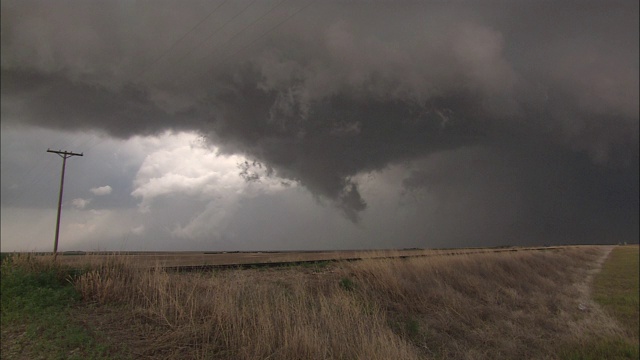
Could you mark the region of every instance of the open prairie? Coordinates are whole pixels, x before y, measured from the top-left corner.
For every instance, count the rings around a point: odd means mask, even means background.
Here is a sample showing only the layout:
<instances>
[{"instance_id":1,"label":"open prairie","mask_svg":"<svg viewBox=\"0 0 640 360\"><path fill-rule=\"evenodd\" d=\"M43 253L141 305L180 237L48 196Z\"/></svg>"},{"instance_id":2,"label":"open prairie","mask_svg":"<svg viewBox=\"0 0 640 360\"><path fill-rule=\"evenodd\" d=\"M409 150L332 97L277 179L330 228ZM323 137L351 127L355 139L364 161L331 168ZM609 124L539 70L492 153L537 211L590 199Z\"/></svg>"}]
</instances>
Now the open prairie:
<instances>
[{"instance_id":1,"label":"open prairie","mask_svg":"<svg viewBox=\"0 0 640 360\"><path fill-rule=\"evenodd\" d=\"M639 0L589 1L199 0L177 1L0 0L1 30L0 232L2 359L218 359L239 360L262 359L462 359L639 359L640 125Z\"/></svg>"},{"instance_id":2,"label":"open prairie","mask_svg":"<svg viewBox=\"0 0 640 360\"><path fill-rule=\"evenodd\" d=\"M162 266L142 267L132 261L131 255L111 255L92 259L91 266L71 277L61 276L76 296L62 311L68 318L64 330L74 324L88 339L80 343L67 344L75 336L67 335L54 341L56 351L49 358L214 359L497 359L637 358L637 334L627 328L637 315L637 300L631 299L621 316L602 306L602 291L598 292L598 303L591 299L593 279L604 262L606 267L622 247L604 246L568 246L539 251L513 251L509 249L466 249L452 257L453 251L431 252L368 252L369 257L363 260L308 263L286 266L220 270L186 273L167 272ZM17 349L33 342L37 345L48 338L39 335L32 338L20 322L13 322L4 304L12 304L11 291L3 290L3 354L14 354L13 358L24 359L42 355L44 346L30 346L24 355L18 355ZM3 286L12 266L41 273L53 270L58 274L69 274L67 265L53 264L42 257L20 255L3 264ZM159 254L189 261L209 254ZM338 252L323 253L288 253L294 260L305 259L303 255L324 256ZM282 254L266 254L266 262L284 259ZM340 256L367 257L361 253L341 252ZM217 254L246 260L245 254ZM637 264L637 257L627 257L626 262ZM606 276L616 278L617 272L607 271ZM53 324L39 324L43 328L51 328ZM626 282L637 283L637 276ZM79 255L58 258L83 258Z\"/></svg>"},{"instance_id":3,"label":"open prairie","mask_svg":"<svg viewBox=\"0 0 640 360\"><path fill-rule=\"evenodd\" d=\"M227 252L76 252L62 253L59 259L64 264L72 266L99 264L115 256L134 267L157 267L186 268L195 267L270 264L280 263L349 260L377 258L387 258L422 257L493 252L507 252L535 250L540 251L558 249L563 247L554 246L552 247L509 247L487 248L435 249L368 250L318 251L299 251Z\"/></svg>"}]
</instances>

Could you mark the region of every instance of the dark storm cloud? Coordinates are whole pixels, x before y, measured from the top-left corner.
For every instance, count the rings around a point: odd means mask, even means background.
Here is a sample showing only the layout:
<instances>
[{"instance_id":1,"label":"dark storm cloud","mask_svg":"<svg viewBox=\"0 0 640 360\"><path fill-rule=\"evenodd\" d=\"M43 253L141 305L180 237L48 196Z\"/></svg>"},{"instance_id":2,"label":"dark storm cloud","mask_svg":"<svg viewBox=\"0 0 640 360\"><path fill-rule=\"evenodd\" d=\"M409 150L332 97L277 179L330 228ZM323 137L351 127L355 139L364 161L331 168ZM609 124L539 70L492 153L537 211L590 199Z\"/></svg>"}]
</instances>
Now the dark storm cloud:
<instances>
[{"instance_id":1,"label":"dark storm cloud","mask_svg":"<svg viewBox=\"0 0 640 360\"><path fill-rule=\"evenodd\" d=\"M630 1L563 3L524 1L484 4L469 3L375 2L323 2L310 6L263 38L259 37L307 3L259 2L230 24L220 27L250 3L226 4L163 58L157 57L215 6L209 3L162 2L149 8L142 3L2 2L2 121L18 121L46 127L100 129L120 137L154 133L169 128L198 130L229 152L240 152L265 164L279 176L300 182L317 196L332 200L352 221L367 207L354 176L402 162L419 164L444 151L487 148L496 154L468 164L469 169L456 171L456 156L432 169L417 169L404 181L408 189L427 188L442 194L466 187L500 193L502 181L518 197L517 205L524 215L510 224L552 235L583 236L591 229L622 228L621 233L637 231L638 181L638 2ZM250 28L246 26L273 7L274 11ZM500 168L499 175L475 177Z\"/></svg>"},{"instance_id":2,"label":"dark storm cloud","mask_svg":"<svg viewBox=\"0 0 640 360\"><path fill-rule=\"evenodd\" d=\"M23 119L34 125L73 131L99 129L104 130L115 136L128 137L135 134L142 135L156 134L168 128L178 130L195 128L193 118L187 119L178 114L170 114L160 108L142 91L133 87L127 87L115 91L96 85L73 81L60 74L45 74L16 70L8 71L2 70L2 116L11 119Z\"/></svg>"},{"instance_id":3,"label":"dark storm cloud","mask_svg":"<svg viewBox=\"0 0 640 360\"><path fill-rule=\"evenodd\" d=\"M639 200L637 154L628 156L632 166L594 166L592 160L585 153L579 153L548 143L527 143L509 144L506 140L502 145L489 144L437 154L416 166L403 181L406 197L411 198L425 193L432 195L431 203L439 204L433 221L439 225L437 236L472 240L479 244L535 243L603 242L634 241L637 237ZM633 149L627 149L626 154L633 154Z\"/></svg>"}]
</instances>

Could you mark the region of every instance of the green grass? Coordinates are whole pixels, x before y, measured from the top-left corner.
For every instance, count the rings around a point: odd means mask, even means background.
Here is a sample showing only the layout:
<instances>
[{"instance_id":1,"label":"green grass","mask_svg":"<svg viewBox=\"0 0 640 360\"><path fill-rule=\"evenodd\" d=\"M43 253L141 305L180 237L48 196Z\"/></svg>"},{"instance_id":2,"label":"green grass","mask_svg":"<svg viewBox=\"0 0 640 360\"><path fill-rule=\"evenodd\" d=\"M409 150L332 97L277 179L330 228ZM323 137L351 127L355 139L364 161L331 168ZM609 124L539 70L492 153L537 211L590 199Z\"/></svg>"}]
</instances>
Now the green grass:
<instances>
[{"instance_id":1,"label":"green grass","mask_svg":"<svg viewBox=\"0 0 640 360\"><path fill-rule=\"evenodd\" d=\"M640 323L639 302L640 293L639 262L639 246L625 246L615 248L603 266L602 271L594 278L594 300L598 302L604 309L617 319L627 332L632 339L638 340Z\"/></svg>"},{"instance_id":2,"label":"green grass","mask_svg":"<svg viewBox=\"0 0 640 360\"><path fill-rule=\"evenodd\" d=\"M353 291L355 288L356 287L354 281L349 278L342 278L339 283L340 287L345 290L348 291Z\"/></svg>"},{"instance_id":3,"label":"green grass","mask_svg":"<svg viewBox=\"0 0 640 360\"><path fill-rule=\"evenodd\" d=\"M2 348L3 358L21 357L47 359L105 359L112 358L108 348L96 341L90 333L81 326L74 324L70 316L70 309L79 303L80 297L69 281L69 270L49 260L45 261L26 255L17 255L3 259L1 267L1 302Z\"/></svg>"},{"instance_id":4,"label":"green grass","mask_svg":"<svg viewBox=\"0 0 640 360\"><path fill-rule=\"evenodd\" d=\"M638 359L638 351L637 346L623 339L617 338L602 338L594 339L578 344L573 344L569 347L563 349L559 355L560 359L571 360L613 360Z\"/></svg>"},{"instance_id":5,"label":"green grass","mask_svg":"<svg viewBox=\"0 0 640 360\"><path fill-rule=\"evenodd\" d=\"M600 271L595 277L593 283L593 299L602 306L604 310L617 320L625 331L627 337L590 339L580 344L574 344L564 349L560 354L560 358L569 360L610 359L638 359L640 355L638 330L639 326L639 294L640 290L639 263L639 247L635 245L614 248Z\"/></svg>"}]
</instances>

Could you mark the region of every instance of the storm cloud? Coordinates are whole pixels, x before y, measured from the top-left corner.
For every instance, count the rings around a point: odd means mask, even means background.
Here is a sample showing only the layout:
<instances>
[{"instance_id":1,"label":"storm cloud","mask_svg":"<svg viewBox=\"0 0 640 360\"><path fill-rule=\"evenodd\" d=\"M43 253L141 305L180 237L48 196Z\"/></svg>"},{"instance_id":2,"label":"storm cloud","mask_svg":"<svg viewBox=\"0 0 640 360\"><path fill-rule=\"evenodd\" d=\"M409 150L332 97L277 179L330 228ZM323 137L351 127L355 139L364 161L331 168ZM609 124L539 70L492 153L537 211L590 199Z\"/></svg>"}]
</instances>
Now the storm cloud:
<instances>
[{"instance_id":1,"label":"storm cloud","mask_svg":"<svg viewBox=\"0 0 640 360\"><path fill-rule=\"evenodd\" d=\"M2 1L2 122L75 131L95 130L120 138L184 130L197 131L224 153L246 155L264 176L276 176L302 185L321 201L328 201L356 224L368 207L357 176L400 166L397 175L404 188L405 200L429 193L428 202L437 202L436 220L444 225L441 236L454 232L459 236L503 237L572 242L638 238L639 38L638 1L540 2L536 1L482 2L341 1L177 2ZM250 165L243 170L251 177Z\"/></svg>"}]
</instances>

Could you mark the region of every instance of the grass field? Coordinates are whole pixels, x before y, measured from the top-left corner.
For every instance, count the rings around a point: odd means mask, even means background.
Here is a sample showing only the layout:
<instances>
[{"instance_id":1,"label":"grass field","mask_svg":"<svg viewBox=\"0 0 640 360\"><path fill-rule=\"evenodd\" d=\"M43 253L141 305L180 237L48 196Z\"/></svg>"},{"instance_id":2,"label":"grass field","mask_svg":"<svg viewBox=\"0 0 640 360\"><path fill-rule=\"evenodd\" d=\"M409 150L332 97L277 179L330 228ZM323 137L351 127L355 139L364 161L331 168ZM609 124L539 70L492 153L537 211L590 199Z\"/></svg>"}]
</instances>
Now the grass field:
<instances>
[{"instance_id":1,"label":"grass field","mask_svg":"<svg viewBox=\"0 0 640 360\"><path fill-rule=\"evenodd\" d=\"M616 323L620 325L621 331L612 334L604 331L584 339L577 343L567 347L562 353L564 359L591 359L595 360L602 359L638 359L640 355L638 329L640 320L639 307L640 276L639 261L639 249L637 245L616 247L610 254L599 273L597 273L593 281L592 292L592 297L602 310L613 318Z\"/></svg>"},{"instance_id":2,"label":"grass field","mask_svg":"<svg viewBox=\"0 0 640 360\"><path fill-rule=\"evenodd\" d=\"M25 255L2 259L1 271L1 324L2 328L1 355L3 359L111 359L110 352L107 346L99 343L90 332L72 321L72 307L81 304L81 297L69 282L67 269L39 259Z\"/></svg>"},{"instance_id":3,"label":"grass field","mask_svg":"<svg viewBox=\"0 0 640 360\"><path fill-rule=\"evenodd\" d=\"M378 250L311 251L259 252L134 252L112 253L87 253L79 256L75 251L72 255L62 254L59 258L62 263L72 266L79 266L103 263L115 254L127 261L130 266L145 268L154 267L177 267L229 265L238 265L245 264L320 261L347 259L363 259L393 257L433 256L466 254L471 253L525 251L533 249L544 250L552 250L556 247L503 247L499 248L472 248L450 249L420 249Z\"/></svg>"},{"instance_id":4,"label":"grass field","mask_svg":"<svg viewBox=\"0 0 640 360\"><path fill-rule=\"evenodd\" d=\"M640 325L639 320L640 316L639 311L640 283L639 246L623 246L613 250L608 260L604 265L601 272L595 277L594 286L594 299L616 318L625 328L629 337L638 343Z\"/></svg>"},{"instance_id":5,"label":"grass field","mask_svg":"<svg viewBox=\"0 0 640 360\"><path fill-rule=\"evenodd\" d=\"M60 286L70 295L63 300L62 314L74 314L62 321L89 337L83 346L70 345L58 338L47 340L27 334L18 341L52 342L62 349L57 354L82 354L76 358L117 357L179 359L354 359L458 359L587 358L602 351L624 350L630 333L604 312L597 310L586 289L591 275L608 247L568 247L549 251L526 251L435 256L400 259L371 259L355 262L322 263L291 267L247 270L229 270L200 273L169 273L158 267L141 269L130 264L131 257L116 256L94 263L72 281ZM3 266L3 339L21 326L12 320L26 315L4 305L17 295L5 295L4 278L16 273ZM22 261L21 268L37 268L40 258ZM45 358L62 358L43 351Z\"/></svg>"}]
</instances>

